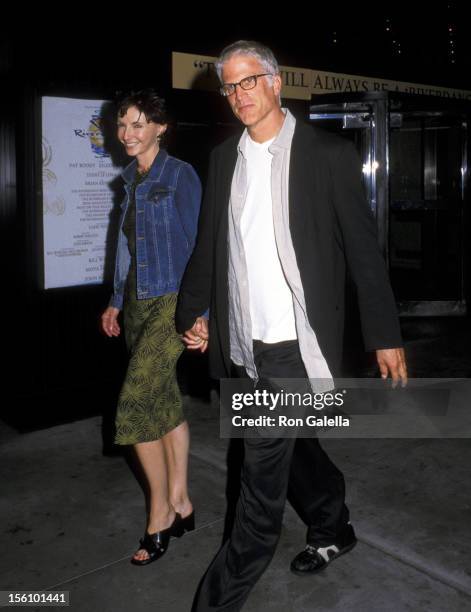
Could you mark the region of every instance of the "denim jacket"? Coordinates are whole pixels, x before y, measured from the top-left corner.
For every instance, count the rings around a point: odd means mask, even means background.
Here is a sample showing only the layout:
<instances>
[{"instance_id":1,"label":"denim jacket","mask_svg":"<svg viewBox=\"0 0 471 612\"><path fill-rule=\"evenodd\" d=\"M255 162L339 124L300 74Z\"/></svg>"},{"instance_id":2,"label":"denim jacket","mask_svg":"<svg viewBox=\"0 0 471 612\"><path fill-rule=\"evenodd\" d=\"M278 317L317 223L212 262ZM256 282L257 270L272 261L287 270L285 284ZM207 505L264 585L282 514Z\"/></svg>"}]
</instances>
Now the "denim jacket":
<instances>
[{"instance_id":1,"label":"denim jacket","mask_svg":"<svg viewBox=\"0 0 471 612\"><path fill-rule=\"evenodd\" d=\"M178 291L183 273L194 246L201 198L201 183L192 165L170 156L165 150L160 150L155 159L147 176L136 188L136 235L137 299L145 299ZM125 184L126 195L121 206L122 210L119 225L118 245L116 255L114 281L114 291L109 305L122 309L125 285L131 259L122 225L128 208L138 161L134 160L125 169L122 174Z\"/></svg>"}]
</instances>

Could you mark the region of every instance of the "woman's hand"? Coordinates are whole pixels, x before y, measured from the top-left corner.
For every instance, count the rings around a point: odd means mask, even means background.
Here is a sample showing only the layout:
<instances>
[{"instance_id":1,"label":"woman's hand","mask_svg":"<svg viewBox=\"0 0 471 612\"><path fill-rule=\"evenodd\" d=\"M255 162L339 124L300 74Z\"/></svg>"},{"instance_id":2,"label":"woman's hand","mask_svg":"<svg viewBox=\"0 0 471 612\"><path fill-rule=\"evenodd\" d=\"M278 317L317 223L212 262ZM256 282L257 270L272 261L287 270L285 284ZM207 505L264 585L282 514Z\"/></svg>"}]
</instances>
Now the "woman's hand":
<instances>
[{"instance_id":1,"label":"woman's hand","mask_svg":"<svg viewBox=\"0 0 471 612\"><path fill-rule=\"evenodd\" d=\"M107 336L111 337L115 337L119 336L120 332L120 327L117 320L118 315L120 311L119 309L115 307L109 306L104 312L101 317L101 329Z\"/></svg>"}]
</instances>

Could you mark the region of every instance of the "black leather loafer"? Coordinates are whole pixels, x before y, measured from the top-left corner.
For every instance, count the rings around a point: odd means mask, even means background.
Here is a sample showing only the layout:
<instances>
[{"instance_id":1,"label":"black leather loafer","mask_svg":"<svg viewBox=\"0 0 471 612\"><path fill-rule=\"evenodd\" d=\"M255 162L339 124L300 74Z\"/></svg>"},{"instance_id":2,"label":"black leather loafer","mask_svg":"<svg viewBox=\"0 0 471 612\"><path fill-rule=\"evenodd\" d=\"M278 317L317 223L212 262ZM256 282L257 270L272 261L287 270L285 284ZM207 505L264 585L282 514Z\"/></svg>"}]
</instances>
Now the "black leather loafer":
<instances>
[{"instance_id":1,"label":"black leather loafer","mask_svg":"<svg viewBox=\"0 0 471 612\"><path fill-rule=\"evenodd\" d=\"M324 547L317 547L308 544L292 561L290 567L291 571L298 575L310 575L315 574L325 569L330 563L330 562L353 549L357 542L353 528L350 524L348 524L340 540L332 544Z\"/></svg>"}]
</instances>

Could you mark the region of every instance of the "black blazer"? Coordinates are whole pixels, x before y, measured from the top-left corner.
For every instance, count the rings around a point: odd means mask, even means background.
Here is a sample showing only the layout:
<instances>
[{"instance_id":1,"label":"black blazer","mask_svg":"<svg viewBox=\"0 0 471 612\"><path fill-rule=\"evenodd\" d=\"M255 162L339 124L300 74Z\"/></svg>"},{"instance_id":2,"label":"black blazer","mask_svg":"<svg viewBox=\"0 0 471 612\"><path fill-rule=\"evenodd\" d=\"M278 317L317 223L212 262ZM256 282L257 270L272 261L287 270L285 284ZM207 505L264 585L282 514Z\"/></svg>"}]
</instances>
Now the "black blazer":
<instances>
[{"instance_id":1,"label":"black blazer","mask_svg":"<svg viewBox=\"0 0 471 612\"><path fill-rule=\"evenodd\" d=\"M366 350L401 347L402 343L396 308L384 261L378 246L375 222L364 196L360 161L353 145L344 139L297 121L292 142L289 175L289 200L290 230L304 292L308 317L332 373L338 377L342 353L346 264L356 286L363 337ZM209 353L210 373L215 378L228 377L230 372L230 352L228 314L228 208L232 178L237 158L238 136L229 139L214 149L211 155L205 195L200 215L197 243L182 280L176 311L176 326L179 334L191 328L197 318L210 307L209 332Z\"/></svg>"}]
</instances>

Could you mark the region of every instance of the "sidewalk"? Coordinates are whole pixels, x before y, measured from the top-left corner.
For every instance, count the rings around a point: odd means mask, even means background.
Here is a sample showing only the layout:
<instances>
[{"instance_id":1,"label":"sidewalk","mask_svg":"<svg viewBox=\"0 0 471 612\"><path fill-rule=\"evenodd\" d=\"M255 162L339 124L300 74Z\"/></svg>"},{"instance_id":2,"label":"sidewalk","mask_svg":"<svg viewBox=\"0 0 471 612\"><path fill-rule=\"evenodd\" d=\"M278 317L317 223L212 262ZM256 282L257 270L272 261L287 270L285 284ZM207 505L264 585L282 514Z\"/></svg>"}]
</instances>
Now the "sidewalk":
<instances>
[{"instance_id":1,"label":"sidewalk","mask_svg":"<svg viewBox=\"0 0 471 612\"><path fill-rule=\"evenodd\" d=\"M168 612L188 612L199 580L218 547L222 536L225 511L225 467L226 441L218 438L217 407L192 400L186 406L192 433L190 485L197 514L197 530L172 543L163 560L139 569L128 563L143 529L143 502L141 492L122 456L103 456L101 450L101 419L97 417L28 434L9 436L0 451L2 479L2 556L0 562L1 589L33 590L38 589L69 590L72 610L94 611L161 610ZM288 571L290 559L303 547L304 527L288 505L281 540L273 562L253 592L246 606L247 612L297 610L371 611L434 610L462 611L471 609L471 580L468 484L470 480L471 446L468 440L329 440L324 445L334 460L344 471L348 485L348 501L359 540L358 546L317 577L296 577Z\"/></svg>"}]
</instances>

